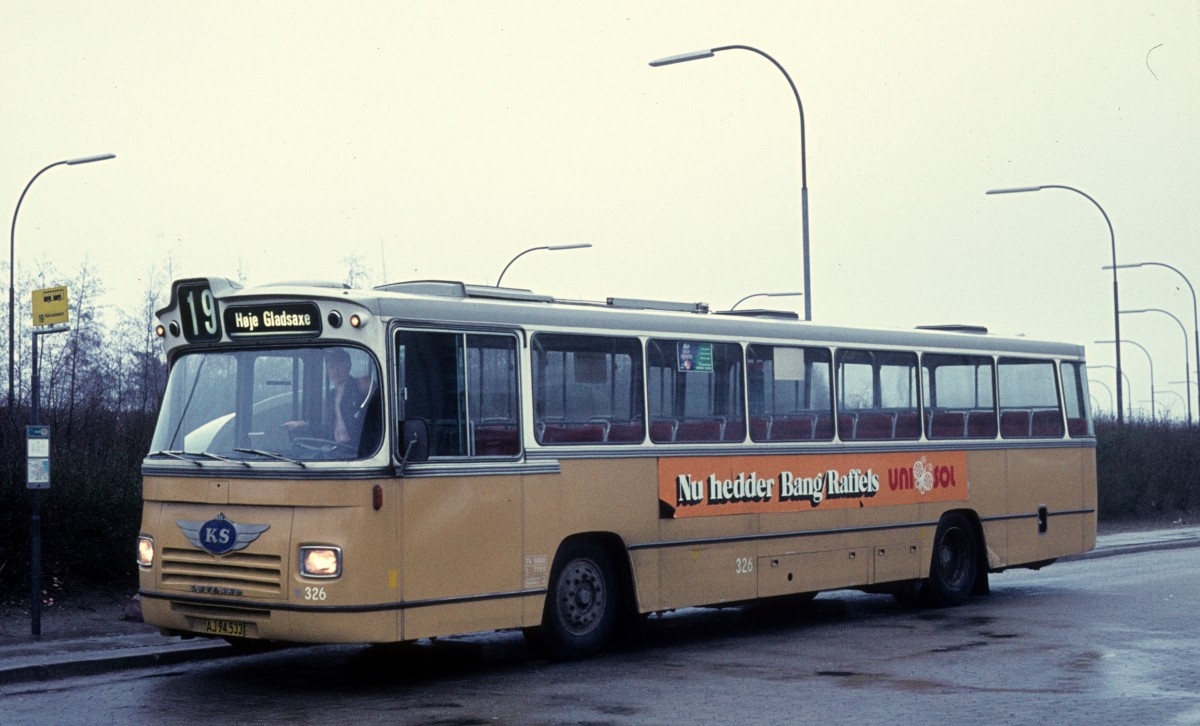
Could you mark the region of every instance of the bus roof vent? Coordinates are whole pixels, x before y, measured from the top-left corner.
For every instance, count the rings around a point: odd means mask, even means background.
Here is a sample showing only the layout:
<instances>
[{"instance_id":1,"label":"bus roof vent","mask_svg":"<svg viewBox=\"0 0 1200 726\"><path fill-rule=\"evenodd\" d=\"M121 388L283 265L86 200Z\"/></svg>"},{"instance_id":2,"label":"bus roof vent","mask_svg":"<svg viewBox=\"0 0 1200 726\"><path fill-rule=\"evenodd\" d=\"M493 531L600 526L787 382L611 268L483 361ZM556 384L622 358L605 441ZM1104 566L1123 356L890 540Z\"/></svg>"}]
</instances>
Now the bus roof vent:
<instances>
[{"instance_id":1,"label":"bus roof vent","mask_svg":"<svg viewBox=\"0 0 1200 726\"><path fill-rule=\"evenodd\" d=\"M344 289L350 289L350 286L344 283L326 280L295 280L291 281L281 281L265 283L258 287L279 287L283 286L327 288Z\"/></svg>"},{"instance_id":2,"label":"bus roof vent","mask_svg":"<svg viewBox=\"0 0 1200 726\"><path fill-rule=\"evenodd\" d=\"M916 326L916 329L923 330L977 334L987 334L988 330L985 326L958 324L944 324L940 325L926 325Z\"/></svg>"},{"instance_id":3,"label":"bus roof vent","mask_svg":"<svg viewBox=\"0 0 1200 726\"><path fill-rule=\"evenodd\" d=\"M535 302L554 302L554 297L546 295L538 294L526 289L507 288L483 285L465 285L467 295L472 297Z\"/></svg>"},{"instance_id":4,"label":"bus roof vent","mask_svg":"<svg viewBox=\"0 0 1200 726\"><path fill-rule=\"evenodd\" d=\"M380 291L446 297L463 298L467 296L464 284L460 282L431 280L421 280L384 284L374 288Z\"/></svg>"},{"instance_id":5,"label":"bus roof vent","mask_svg":"<svg viewBox=\"0 0 1200 726\"><path fill-rule=\"evenodd\" d=\"M772 319L789 320L799 320L799 315L793 311L762 309L748 309L744 310L736 310L718 311L714 314L742 317L768 318Z\"/></svg>"},{"instance_id":6,"label":"bus roof vent","mask_svg":"<svg viewBox=\"0 0 1200 726\"><path fill-rule=\"evenodd\" d=\"M425 280L385 284L374 288L379 291L454 298L481 298L541 302L553 302L553 297L537 294L525 289L503 288L484 285L475 285L452 281Z\"/></svg>"},{"instance_id":7,"label":"bus roof vent","mask_svg":"<svg viewBox=\"0 0 1200 726\"><path fill-rule=\"evenodd\" d=\"M606 304L611 307L697 313L709 313L709 307L707 303L700 302L694 303L685 303L609 297Z\"/></svg>"}]
</instances>

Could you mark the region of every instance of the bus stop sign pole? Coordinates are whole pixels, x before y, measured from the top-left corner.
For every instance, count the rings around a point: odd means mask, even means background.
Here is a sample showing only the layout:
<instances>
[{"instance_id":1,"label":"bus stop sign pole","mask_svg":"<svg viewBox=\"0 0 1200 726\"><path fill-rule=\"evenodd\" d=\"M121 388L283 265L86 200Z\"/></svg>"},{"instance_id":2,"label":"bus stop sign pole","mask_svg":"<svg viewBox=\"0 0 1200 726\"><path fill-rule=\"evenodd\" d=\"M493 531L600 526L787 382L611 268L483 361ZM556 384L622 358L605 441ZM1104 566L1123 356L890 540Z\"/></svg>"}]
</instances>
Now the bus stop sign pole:
<instances>
[{"instance_id":1,"label":"bus stop sign pole","mask_svg":"<svg viewBox=\"0 0 1200 726\"><path fill-rule=\"evenodd\" d=\"M42 335L67 332L69 325L32 331L32 346L31 425L27 426L27 487L32 492L31 515L31 635L41 636L41 534L40 497L41 491L50 487L50 426L39 426L40 390L40 378L38 348L38 338Z\"/></svg>"}]
</instances>

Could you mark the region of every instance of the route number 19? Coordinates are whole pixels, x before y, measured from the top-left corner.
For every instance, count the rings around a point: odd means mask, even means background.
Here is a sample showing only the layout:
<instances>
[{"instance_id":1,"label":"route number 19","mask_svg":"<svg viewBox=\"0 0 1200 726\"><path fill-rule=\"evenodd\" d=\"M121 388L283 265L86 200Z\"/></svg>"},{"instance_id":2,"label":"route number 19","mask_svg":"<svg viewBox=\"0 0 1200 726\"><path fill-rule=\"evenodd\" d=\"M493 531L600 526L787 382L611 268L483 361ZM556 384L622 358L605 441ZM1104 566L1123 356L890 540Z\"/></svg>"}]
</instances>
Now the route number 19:
<instances>
[{"instance_id":1,"label":"route number 19","mask_svg":"<svg viewBox=\"0 0 1200 726\"><path fill-rule=\"evenodd\" d=\"M181 285L178 290L180 305L181 320L184 336L189 341L210 341L219 339L221 332L216 300L208 286L203 283L193 285Z\"/></svg>"}]
</instances>

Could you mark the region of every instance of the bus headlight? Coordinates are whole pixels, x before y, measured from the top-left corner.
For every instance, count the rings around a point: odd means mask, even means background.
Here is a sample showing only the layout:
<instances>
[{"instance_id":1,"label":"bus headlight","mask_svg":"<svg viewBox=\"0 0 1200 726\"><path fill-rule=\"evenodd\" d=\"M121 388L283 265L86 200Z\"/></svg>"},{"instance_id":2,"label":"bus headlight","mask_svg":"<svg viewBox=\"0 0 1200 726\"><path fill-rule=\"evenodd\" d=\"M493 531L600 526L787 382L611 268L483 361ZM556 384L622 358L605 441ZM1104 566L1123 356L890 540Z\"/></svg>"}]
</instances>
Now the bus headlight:
<instances>
[{"instance_id":1,"label":"bus headlight","mask_svg":"<svg viewBox=\"0 0 1200 726\"><path fill-rule=\"evenodd\" d=\"M152 538L148 536L139 536L137 539L137 563L139 567L148 568L152 566L154 561L154 542Z\"/></svg>"},{"instance_id":2,"label":"bus headlight","mask_svg":"<svg viewBox=\"0 0 1200 726\"><path fill-rule=\"evenodd\" d=\"M325 546L301 546L300 551L300 559L301 563L300 574L307 577L328 578L333 578L341 576L342 562L340 548Z\"/></svg>"}]
</instances>

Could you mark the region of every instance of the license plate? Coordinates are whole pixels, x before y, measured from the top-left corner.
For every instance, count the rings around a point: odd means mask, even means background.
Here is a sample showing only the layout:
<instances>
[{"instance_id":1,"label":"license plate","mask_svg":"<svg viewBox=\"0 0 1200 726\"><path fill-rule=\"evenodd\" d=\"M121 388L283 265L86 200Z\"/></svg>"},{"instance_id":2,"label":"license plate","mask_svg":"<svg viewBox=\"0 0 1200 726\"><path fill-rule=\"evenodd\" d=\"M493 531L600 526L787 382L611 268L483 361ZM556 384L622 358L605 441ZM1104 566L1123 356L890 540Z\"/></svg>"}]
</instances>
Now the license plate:
<instances>
[{"instance_id":1,"label":"license plate","mask_svg":"<svg viewBox=\"0 0 1200 726\"><path fill-rule=\"evenodd\" d=\"M216 635L224 637L245 637L246 627L246 623L237 621L219 620L206 620L204 632L208 634Z\"/></svg>"}]
</instances>

